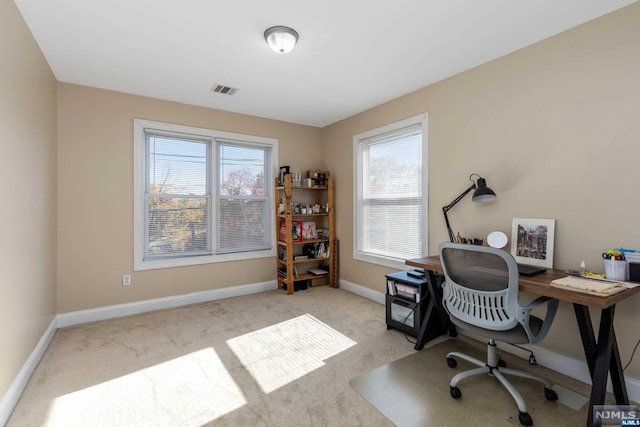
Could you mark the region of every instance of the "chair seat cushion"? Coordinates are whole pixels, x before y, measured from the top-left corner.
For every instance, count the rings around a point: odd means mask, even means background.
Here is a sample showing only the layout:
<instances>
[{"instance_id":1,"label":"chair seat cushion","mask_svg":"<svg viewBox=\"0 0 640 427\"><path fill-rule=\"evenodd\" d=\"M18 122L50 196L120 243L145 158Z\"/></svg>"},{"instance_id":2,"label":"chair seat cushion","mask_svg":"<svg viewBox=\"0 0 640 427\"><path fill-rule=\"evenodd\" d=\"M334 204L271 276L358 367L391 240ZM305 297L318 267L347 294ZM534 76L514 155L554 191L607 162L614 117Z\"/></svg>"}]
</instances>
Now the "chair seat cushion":
<instances>
[{"instance_id":1,"label":"chair seat cushion","mask_svg":"<svg viewBox=\"0 0 640 427\"><path fill-rule=\"evenodd\" d=\"M530 342L523 326L519 324L512 329L501 331L485 329L463 321L454 316L450 316L451 321L457 327L487 338L492 338L498 341L515 344L525 344ZM529 325L533 335L537 336L542 328L543 320L534 316L529 316Z\"/></svg>"}]
</instances>

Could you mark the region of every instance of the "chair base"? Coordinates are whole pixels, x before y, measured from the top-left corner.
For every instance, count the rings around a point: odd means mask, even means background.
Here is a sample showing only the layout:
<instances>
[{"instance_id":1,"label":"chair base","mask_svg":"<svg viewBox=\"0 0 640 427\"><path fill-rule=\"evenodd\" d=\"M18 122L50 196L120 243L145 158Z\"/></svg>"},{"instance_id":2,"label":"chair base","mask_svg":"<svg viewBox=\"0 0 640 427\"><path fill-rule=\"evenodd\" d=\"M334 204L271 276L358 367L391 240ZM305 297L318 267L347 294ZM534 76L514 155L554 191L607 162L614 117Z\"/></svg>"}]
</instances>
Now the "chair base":
<instances>
[{"instance_id":1,"label":"chair base","mask_svg":"<svg viewBox=\"0 0 640 427\"><path fill-rule=\"evenodd\" d=\"M520 394L504 375L505 374L535 380L545 385L545 397L549 400L557 400L557 395L552 389L552 384L545 379L537 375L527 372L503 367L497 351L497 347L494 340L490 339L487 345L487 361L485 362L462 353L456 352L452 352L447 355L447 361L450 367L456 367L455 357L465 360L477 366L476 368L459 373L453 377L450 383L451 393L452 397L458 398L462 395L456 385L462 380L475 375L488 374L494 376L504 386L514 399L520 412L519 418L522 425L531 425L532 421L527 412L525 401Z\"/></svg>"}]
</instances>

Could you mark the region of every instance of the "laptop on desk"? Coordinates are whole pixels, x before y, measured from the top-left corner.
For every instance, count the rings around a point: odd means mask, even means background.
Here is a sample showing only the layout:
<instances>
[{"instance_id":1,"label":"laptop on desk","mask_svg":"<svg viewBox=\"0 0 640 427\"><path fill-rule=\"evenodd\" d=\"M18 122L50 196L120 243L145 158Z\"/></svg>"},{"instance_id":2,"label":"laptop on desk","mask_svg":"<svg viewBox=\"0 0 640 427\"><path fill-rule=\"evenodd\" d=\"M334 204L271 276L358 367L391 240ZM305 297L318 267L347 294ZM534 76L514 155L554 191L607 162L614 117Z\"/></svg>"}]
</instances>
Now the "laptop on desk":
<instances>
[{"instance_id":1,"label":"laptop on desk","mask_svg":"<svg viewBox=\"0 0 640 427\"><path fill-rule=\"evenodd\" d=\"M523 264L517 263L519 274L525 276L531 276L542 273L547 271L546 269L542 267Z\"/></svg>"}]
</instances>

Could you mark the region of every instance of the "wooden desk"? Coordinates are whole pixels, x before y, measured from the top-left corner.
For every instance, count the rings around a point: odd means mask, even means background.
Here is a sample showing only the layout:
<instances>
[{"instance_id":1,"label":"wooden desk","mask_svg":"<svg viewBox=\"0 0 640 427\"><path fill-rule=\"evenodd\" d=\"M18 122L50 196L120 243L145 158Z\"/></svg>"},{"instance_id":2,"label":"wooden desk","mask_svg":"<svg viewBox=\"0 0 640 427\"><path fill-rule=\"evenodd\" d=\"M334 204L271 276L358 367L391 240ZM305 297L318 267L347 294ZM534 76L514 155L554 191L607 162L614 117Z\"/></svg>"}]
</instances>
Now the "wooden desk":
<instances>
[{"instance_id":1,"label":"wooden desk","mask_svg":"<svg viewBox=\"0 0 640 427\"><path fill-rule=\"evenodd\" d=\"M629 289L607 297L602 297L551 287L550 282L555 279L568 276L563 271L550 268L547 272L533 276L519 276L519 288L521 292L542 296L546 296L572 303L592 381L592 387L589 411L586 426L593 427L593 405L604 405L608 373L611 377L615 397L617 405L628 405L629 401L614 329L615 304L640 292L640 287ZM439 256L432 256L408 260L406 264L415 267L425 269L425 272L443 272ZM594 331L589 311L590 307L602 309L597 341ZM428 273L427 278L434 275Z\"/></svg>"}]
</instances>

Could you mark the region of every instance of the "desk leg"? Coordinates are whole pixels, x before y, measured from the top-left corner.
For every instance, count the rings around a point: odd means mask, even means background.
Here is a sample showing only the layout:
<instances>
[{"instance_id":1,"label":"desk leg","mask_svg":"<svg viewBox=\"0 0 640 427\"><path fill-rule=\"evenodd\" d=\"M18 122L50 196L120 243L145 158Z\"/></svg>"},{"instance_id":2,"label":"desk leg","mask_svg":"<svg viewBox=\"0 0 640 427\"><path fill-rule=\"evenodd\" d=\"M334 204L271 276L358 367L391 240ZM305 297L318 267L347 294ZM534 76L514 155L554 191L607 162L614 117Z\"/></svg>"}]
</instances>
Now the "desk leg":
<instances>
[{"instance_id":1,"label":"desk leg","mask_svg":"<svg viewBox=\"0 0 640 427\"><path fill-rule=\"evenodd\" d=\"M442 293L440 284L437 282L438 278L434 272L429 270L425 270L426 276L429 299L427 309L425 313L424 320L421 326L414 349L419 351L422 350L426 342L444 332L439 332L436 334L431 334L427 333L427 328L437 328L442 329L446 328L453 337L457 336L457 332L454 325L451 323L442 303ZM436 324L432 321L437 319ZM437 314L437 318L433 316Z\"/></svg>"},{"instance_id":2,"label":"desk leg","mask_svg":"<svg viewBox=\"0 0 640 427\"><path fill-rule=\"evenodd\" d=\"M610 371L617 404L625 405L629 404L626 387L623 374L613 325L615 310L615 305L602 310L601 318L595 355L595 362L592 379L592 388L587 426L593 426L593 406L604 404L605 399L607 379Z\"/></svg>"},{"instance_id":3,"label":"desk leg","mask_svg":"<svg viewBox=\"0 0 640 427\"><path fill-rule=\"evenodd\" d=\"M422 323L420 329L414 349L418 351L422 350L427 340L427 336L426 331L429 325L431 317L433 313L434 305L433 301L434 297L431 297L428 303L428 306ZM433 327L433 325L430 326Z\"/></svg>"},{"instance_id":4,"label":"desk leg","mask_svg":"<svg viewBox=\"0 0 640 427\"><path fill-rule=\"evenodd\" d=\"M617 405L629 405L629 400L625 383L623 370L616 339L614 327L611 328L612 350L610 364L609 368L615 397ZM613 321L613 313L612 315L612 323Z\"/></svg>"},{"instance_id":5,"label":"desk leg","mask_svg":"<svg viewBox=\"0 0 640 427\"><path fill-rule=\"evenodd\" d=\"M451 337L457 337L457 331L454 324L451 322L442 302L443 294L442 286L443 276L437 277L433 271L429 271L428 287L431 294L436 296L434 303L440 319L440 324L447 329Z\"/></svg>"},{"instance_id":6,"label":"desk leg","mask_svg":"<svg viewBox=\"0 0 640 427\"><path fill-rule=\"evenodd\" d=\"M592 324L588 306L575 303L573 305L582 341L586 359L590 373L590 376L593 380L596 354L596 346L595 335Z\"/></svg>"},{"instance_id":7,"label":"desk leg","mask_svg":"<svg viewBox=\"0 0 640 427\"><path fill-rule=\"evenodd\" d=\"M596 361L596 354L597 346L588 307L583 305L574 304L574 309L579 327L585 353L592 380L593 380ZM610 329L609 337L611 341L611 354L609 366L609 371L611 375L612 383L617 404L627 405L629 401L621 362L614 328L606 325L604 325L605 330ZM610 315L611 317L611 325L613 325L613 310Z\"/></svg>"},{"instance_id":8,"label":"desk leg","mask_svg":"<svg viewBox=\"0 0 640 427\"><path fill-rule=\"evenodd\" d=\"M597 347L596 349L594 370L592 380L592 390L590 398L589 413L590 422L593 422L593 405L604 405L609 366L611 358L612 340L610 339L613 332L613 315L615 310L615 306L613 306L602 310L600 325L598 335Z\"/></svg>"}]
</instances>

